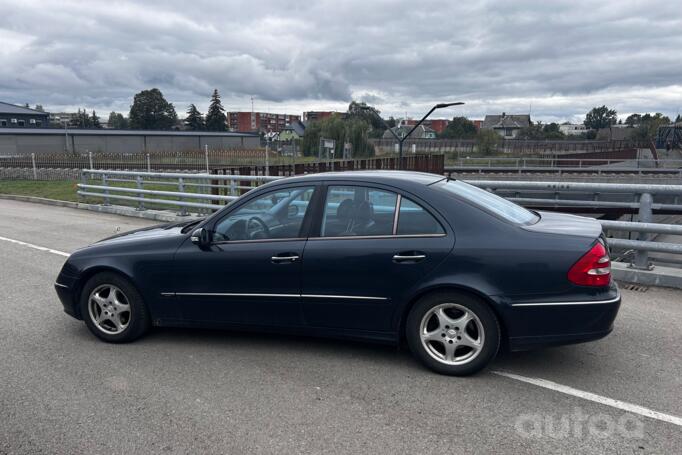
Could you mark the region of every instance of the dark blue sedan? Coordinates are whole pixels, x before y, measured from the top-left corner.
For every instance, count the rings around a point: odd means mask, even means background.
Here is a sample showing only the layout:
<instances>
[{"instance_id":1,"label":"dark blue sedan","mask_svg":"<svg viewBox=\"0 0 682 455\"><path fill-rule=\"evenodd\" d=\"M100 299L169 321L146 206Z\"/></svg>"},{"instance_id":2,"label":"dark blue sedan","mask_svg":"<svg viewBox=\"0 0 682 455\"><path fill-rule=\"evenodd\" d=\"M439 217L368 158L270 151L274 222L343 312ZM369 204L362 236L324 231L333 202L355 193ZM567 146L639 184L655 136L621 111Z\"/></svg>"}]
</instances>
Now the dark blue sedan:
<instances>
[{"instance_id":1,"label":"dark blue sedan","mask_svg":"<svg viewBox=\"0 0 682 455\"><path fill-rule=\"evenodd\" d=\"M620 305L620 293L611 279L608 249L599 223L592 219L562 214L530 211L476 187L437 175L406 172L360 172L306 175L279 180L255 189L206 219L137 230L100 241L71 255L57 278L56 290L67 314L84 321L95 335L108 342L127 342L142 336L151 326L222 327L372 340L393 343L405 340L416 357L428 367L442 374L464 375L476 372L493 360L502 342L513 350L594 340L609 334Z\"/></svg>"}]
</instances>

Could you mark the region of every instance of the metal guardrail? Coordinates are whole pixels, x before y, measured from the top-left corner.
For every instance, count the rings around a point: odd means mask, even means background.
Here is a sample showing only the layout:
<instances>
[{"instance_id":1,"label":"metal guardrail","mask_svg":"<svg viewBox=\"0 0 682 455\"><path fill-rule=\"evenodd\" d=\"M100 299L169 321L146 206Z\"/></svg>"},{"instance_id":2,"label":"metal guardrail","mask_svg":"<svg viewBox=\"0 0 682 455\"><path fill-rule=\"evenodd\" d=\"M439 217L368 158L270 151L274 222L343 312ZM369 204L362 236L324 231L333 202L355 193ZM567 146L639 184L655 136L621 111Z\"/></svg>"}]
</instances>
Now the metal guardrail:
<instances>
[{"instance_id":1,"label":"metal guardrail","mask_svg":"<svg viewBox=\"0 0 682 455\"><path fill-rule=\"evenodd\" d=\"M82 171L77 193L82 198L90 197L103 198L103 205L110 205L112 200L137 202L137 210L146 210L145 204L180 207L179 215L188 215L187 208L210 210L218 210L225 206L219 202L229 202L239 197L241 193L254 188L260 183L276 180L283 177L260 175L221 175L202 173L173 173L97 170L87 169ZM177 191L169 191L157 189L145 189L145 185L174 187ZM109 185L112 183L134 184L134 187ZM101 180L101 184L87 183L94 178ZM218 193L221 191L230 193L226 195ZM153 199L148 196L158 196Z\"/></svg>"},{"instance_id":2,"label":"metal guardrail","mask_svg":"<svg viewBox=\"0 0 682 455\"><path fill-rule=\"evenodd\" d=\"M605 208L637 208L639 222L599 220L605 230L639 233L637 240L609 238L609 244L613 247L634 251L633 268L650 269L649 252L658 252L682 254L682 244L668 243L652 241L651 234L682 235L682 225L652 223L653 209L667 209L682 213L682 205L679 200L682 195L682 185L535 182L476 180L466 182L497 194L522 205L544 205L558 208L565 206ZM82 171L82 181L78 186L78 196L102 198L104 205L110 205L111 200L137 202L137 210L145 210L145 204L180 207L179 215L188 215L187 209L218 210L225 206L221 202L229 202L238 198L240 194L263 183L284 178L276 176L256 175L225 175L97 170ZM630 198L632 202L602 199L605 194ZM164 185L173 187L172 191L145 188L144 185ZM655 202L654 196L672 198L673 203ZM134 184L134 186L113 186L112 183ZM101 184L87 183L94 178L100 180ZM216 190L226 191L230 194L216 194ZM555 198L546 198L547 193L553 194ZM565 199L566 194L574 199ZM196 191L187 191L188 187Z\"/></svg>"},{"instance_id":3,"label":"metal guardrail","mask_svg":"<svg viewBox=\"0 0 682 455\"><path fill-rule=\"evenodd\" d=\"M456 168L477 168L481 167L486 168L526 168L526 169L538 167L545 168L590 168L597 166L620 164L624 162L634 162L638 164L637 168L632 169L662 169L661 165L670 166L670 169L682 168L682 160L678 159L661 159L641 158L635 159L613 158L586 158L572 157L568 158L554 157L549 158L541 157L458 157L454 163L445 167L446 171Z\"/></svg>"},{"instance_id":4,"label":"metal guardrail","mask_svg":"<svg viewBox=\"0 0 682 455\"><path fill-rule=\"evenodd\" d=\"M619 175L626 174L642 176L643 175L654 176L658 176L662 175L682 178L682 168L660 168L638 167L605 167L601 166L583 167L568 166L564 167L544 166L481 166L472 164L464 166L445 166L445 174L451 177L455 174L459 173L500 174L555 174L558 176L565 174L574 174Z\"/></svg>"}]
</instances>

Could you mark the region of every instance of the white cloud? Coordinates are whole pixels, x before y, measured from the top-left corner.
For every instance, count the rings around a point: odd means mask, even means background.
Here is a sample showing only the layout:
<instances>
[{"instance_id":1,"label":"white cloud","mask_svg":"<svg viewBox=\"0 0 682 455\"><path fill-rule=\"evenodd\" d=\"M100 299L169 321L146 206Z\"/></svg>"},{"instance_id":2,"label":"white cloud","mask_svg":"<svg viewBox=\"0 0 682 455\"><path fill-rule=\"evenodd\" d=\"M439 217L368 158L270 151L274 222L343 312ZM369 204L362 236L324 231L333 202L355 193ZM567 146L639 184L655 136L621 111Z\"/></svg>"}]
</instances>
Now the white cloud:
<instances>
[{"instance_id":1,"label":"white cloud","mask_svg":"<svg viewBox=\"0 0 682 455\"><path fill-rule=\"evenodd\" d=\"M682 16L673 1L555 1L482 2L414 1L207 1L53 1L48 9L43 2L0 0L0 57L0 100L43 104L48 109L84 108L127 111L135 92L157 86L181 113L190 102L205 110L212 88L218 88L228 109L250 109L250 97L256 98L256 109L298 113L307 109L343 109L352 98L373 102L385 115L418 115L438 101L463 100L468 105L442 113L448 116L461 113L480 118L487 112L528 112L530 104L535 118L557 120L578 118L595 104L606 104L622 113L660 111L673 116L682 104L681 83Z\"/></svg>"}]
</instances>

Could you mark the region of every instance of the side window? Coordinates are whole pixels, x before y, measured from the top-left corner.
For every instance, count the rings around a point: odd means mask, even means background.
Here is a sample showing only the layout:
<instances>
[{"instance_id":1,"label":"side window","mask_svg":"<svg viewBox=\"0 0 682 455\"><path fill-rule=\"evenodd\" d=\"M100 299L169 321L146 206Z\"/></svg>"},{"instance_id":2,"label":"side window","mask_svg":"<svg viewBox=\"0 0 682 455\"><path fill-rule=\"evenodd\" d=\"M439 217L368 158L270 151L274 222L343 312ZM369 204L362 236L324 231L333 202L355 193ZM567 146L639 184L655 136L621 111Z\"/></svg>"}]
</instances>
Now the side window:
<instances>
[{"instance_id":1,"label":"side window","mask_svg":"<svg viewBox=\"0 0 682 455\"><path fill-rule=\"evenodd\" d=\"M397 235L413 235L436 234L444 234L445 232L440 223L428 212L424 208L410 200L403 197L401 200L398 218L397 231Z\"/></svg>"},{"instance_id":2,"label":"side window","mask_svg":"<svg viewBox=\"0 0 682 455\"><path fill-rule=\"evenodd\" d=\"M393 225L396 207L397 195L391 192L372 188L356 186L329 186L327 192L321 230L321 237L367 236L386 235L393 235Z\"/></svg>"},{"instance_id":3,"label":"side window","mask_svg":"<svg viewBox=\"0 0 682 455\"><path fill-rule=\"evenodd\" d=\"M214 241L221 241L298 238L303 221L314 191L314 187L299 187L282 190L272 191L251 201L231 213L217 223L214 234Z\"/></svg>"}]
</instances>

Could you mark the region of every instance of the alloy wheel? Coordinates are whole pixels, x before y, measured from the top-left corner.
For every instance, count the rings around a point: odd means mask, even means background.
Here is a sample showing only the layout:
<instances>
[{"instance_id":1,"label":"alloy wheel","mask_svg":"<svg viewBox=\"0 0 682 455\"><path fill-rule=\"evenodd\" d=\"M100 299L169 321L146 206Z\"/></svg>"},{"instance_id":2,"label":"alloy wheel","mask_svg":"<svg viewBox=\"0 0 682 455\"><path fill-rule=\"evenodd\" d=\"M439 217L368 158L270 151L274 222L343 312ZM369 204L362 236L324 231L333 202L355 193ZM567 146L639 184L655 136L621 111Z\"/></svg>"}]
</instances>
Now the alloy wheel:
<instances>
[{"instance_id":1,"label":"alloy wheel","mask_svg":"<svg viewBox=\"0 0 682 455\"><path fill-rule=\"evenodd\" d=\"M101 331L107 334L112 335L120 334L128 327L131 317L131 308L128 299L121 289L111 284L104 284L95 288L90 294L88 301L89 316L96 327Z\"/></svg>"},{"instance_id":2,"label":"alloy wheel","mask_svg":"<svg viewBox=\"0 0 682 455\"><path fill-rule=\"evenodd\" d=\"M478 356L482 349L485 339L485 333L481 322L477 315L465 306L454 303L444 303L435 306L425 313L421 321L419 329L421 343L428 354L434 359L447 365L462 365L468 363Z\"/></svg>"}]
</instances>

